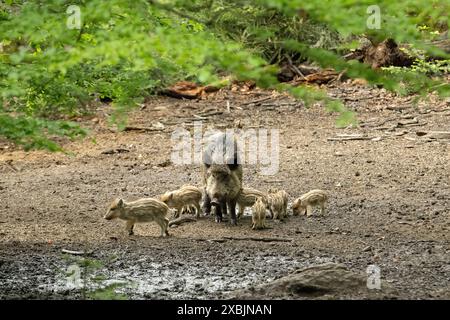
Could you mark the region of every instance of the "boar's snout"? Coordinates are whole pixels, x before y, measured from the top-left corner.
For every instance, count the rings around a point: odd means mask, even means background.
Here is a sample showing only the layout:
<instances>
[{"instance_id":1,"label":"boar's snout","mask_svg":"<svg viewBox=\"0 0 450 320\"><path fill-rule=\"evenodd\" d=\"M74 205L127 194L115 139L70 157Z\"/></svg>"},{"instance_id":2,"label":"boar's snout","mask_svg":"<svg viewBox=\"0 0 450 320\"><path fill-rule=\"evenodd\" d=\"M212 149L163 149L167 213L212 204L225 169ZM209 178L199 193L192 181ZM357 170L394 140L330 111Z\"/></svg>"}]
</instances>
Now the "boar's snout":
<instances>
[{"instance_id":1,"label":"boar's snout","mask_svg":"<svg viewBox=\"0 0 450 320\"><path fill-rule=\"evenodd\" d=\"M113 214L110 214L112 213L108 211L104 216L103 218L107 220L112 220L113 218Z\"/></svg>"}]
</instances>

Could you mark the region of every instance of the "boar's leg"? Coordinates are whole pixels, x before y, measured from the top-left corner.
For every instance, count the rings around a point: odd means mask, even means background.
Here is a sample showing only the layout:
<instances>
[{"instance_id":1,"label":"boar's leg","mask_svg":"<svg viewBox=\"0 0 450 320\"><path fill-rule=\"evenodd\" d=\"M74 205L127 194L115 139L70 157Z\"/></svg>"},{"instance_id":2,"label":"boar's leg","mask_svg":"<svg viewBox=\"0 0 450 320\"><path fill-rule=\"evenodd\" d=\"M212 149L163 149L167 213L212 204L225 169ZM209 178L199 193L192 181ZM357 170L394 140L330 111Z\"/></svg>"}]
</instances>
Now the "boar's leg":
<instances>
[{"instance_id":1,"label":"boar's leg","mask_svg":"<svg viewBox=\"0 0 450 320\"><path fill-rule=\"evenodd\" d=\"M224 201L221 203L222 213L223 215L227 215L227 205L226 201Z\"/></svg>"},{"instance_id":2,"label":"boar's leg","mask_svg":"<svg viewBox=\"0 0 450 320\"><path fill-rule=\"evenodd\" d=\"M232 225L237 225L236 210L236 201L234 200L229 200L227 204L230 216L230 221Z\"/></svg>"},{"instance_id":3,"label":"boar's leg","mask_svg":"<svg viewBox=\"0 0 450 320\"><path fill-rule=\"evenodd\" d=\"M215 216L215 221L218 223L222 222L222 204L212 205L213 212Z\"/></svg>"},{"instance_id":4,"label":"boar's leg","mask_svg":"<svg viewBox=\"0 0 450 320\"><path fill-rule=\"evenodd\" d=\"M211 212L211 199L206 193L204 200L202 207L203 207L203 212L205 216L209 215Z\"/></svg>"}]
</instances>

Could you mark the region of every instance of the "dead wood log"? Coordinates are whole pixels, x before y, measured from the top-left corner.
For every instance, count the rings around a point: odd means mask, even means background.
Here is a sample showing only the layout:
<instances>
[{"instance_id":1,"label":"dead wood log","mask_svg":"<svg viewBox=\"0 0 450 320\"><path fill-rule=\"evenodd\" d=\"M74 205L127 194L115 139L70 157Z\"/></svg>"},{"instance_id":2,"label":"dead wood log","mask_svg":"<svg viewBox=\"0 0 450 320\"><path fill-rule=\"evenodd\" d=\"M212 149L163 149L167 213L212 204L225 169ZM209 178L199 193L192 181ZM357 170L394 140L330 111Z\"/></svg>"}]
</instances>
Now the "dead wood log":
<instances>
[{"instance_id":1,"label":"dead wood log","mask_svg":"<svg viewBox=\"0 0 450 320\"><path fill-rule=\"evenodd\" d=\"M304 83L326 84L343 76L339 73L332 69L325 69L316 73L310 74L300 79L294 80L290 82L294 86Z\"/></svg>"},{"instance_id":2,"label":"dead wood log","mask_svg":"<svg viewBox=\"0 0 450 320\"><path fill-rule=\"evenodd\" d=\"M198 85L194 83L186 81L180 81L160 93L174 98L183 99L196 99L201 97L204 92L205 88Z\"/></svg>"},{"instance_id":3,"label":"dead wood log","mask_svg":"<svg viewBox=\"0 0 450 320\"><path fill-rule=\"evenodd\" d=\"M401 50L397 44L394 40L389 38L376 45L373 45L364 50L364 57L363 62L369 65L374 69L391 66L408 67L412 65L414 59Z\"/></svg>"}]
</instances>

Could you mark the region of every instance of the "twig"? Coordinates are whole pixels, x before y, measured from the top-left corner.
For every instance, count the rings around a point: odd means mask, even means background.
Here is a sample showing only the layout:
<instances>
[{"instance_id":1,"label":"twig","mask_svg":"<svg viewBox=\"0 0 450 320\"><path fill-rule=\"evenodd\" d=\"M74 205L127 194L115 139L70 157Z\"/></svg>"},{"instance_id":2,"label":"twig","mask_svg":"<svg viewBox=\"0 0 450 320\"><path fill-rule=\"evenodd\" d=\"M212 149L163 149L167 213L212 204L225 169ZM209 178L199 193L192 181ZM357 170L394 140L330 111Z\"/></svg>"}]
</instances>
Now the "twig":
<instances>
[{"instance_id":1,"label":"twig","mask_svg":"<svg viewBox=\"0 0 450 320\"><path fill-rule=\"evenodd\" d=\"M408 127L423 126L427 124L427 122L424 122L420 123L413 123L401 125L399 124L397 127L399 128Z\"/></svg>"},{"instance_id":2,"label":"twig","mask_svg":"<svg viewBox=\"0 0 450 320\"><path fill-rule=\"evenodd\" d=\"M247 102L241 104L241 106L244 106L252 104L257 104L262 102L265 101L275 98L276 97L271 96L266 97L262 98Z\"/></svg>"},{"instance_id":3,"label":"twig","mask_svg":"<svg viewBox=\"0 0 450 320\"><path fill-rule=\"evenodd\" d=\"M124 131L161 131L164 129L162 128L158 128L144 127L126 126L124 129Z\"/></svg>"},{"instance_id":4,"label":"twig","mask_svg":"<svg viewBox=\"0 0 450 320\"><path fill-rule=\"evenodd\" d=\"M223 111L210 111L212 112L199 113L199 115L203 117L207 117L216 115L220 115L223 114Z\"/></svg>"},{"instance_id":5,"label":"twig","mask_svg":"<svg viewBox=\"0 0 450 320\"><path fill-rule=\"evenodd\" d=\"M202 116L195 114L193 114L194 119L195 117L194 121L197 120L206 120L209 118L207 117Z\"/></svg>"},{"instance_id":6,"label":"twig","mask_svg":"<svg viewBox=\"0 0 450 320\"><path fill-rule=\"evenodd\" d=\"M270 242L292 242L293 240L294 239L282 238L271 238L265 237L261 238L255 237L238 237L224 236L223 239L231 240L244 241L251 241Z\"/></svg>"},{"instance_id":7,"label":"twig","mask_svg":"<svg viewBox=\"0 0 450 320\"><path fill-rule=\"evenodd\" d=\"M393 111L398 111L405 110L413 107L409 106L411 105L404 105L402 106L387 106L385 109Z\"/></svg>"},{"instance_id":8,"label":"twig","mask_svg":"<svg viewBox=\"0 0 450 320\"><path fill-rule=\"evenodd\" d=\"M122 148L118 148L114 149L109 149L101 152L101 154L111 154L122 153L126 153L130 152L130 150Z\"/></svg>"},{"instance_id":9,"label":"twig","mask_svg":"<svg viewBox=\"0 0 450 320\"><path fill-rule=\"evenodd\" d=\"M194 21L200 24L206 25L208 21L204 21L199 19L198 18L184 12L181 12L174 8L169 4L160 3L159 1L149 0L148 1L149 3L159 8L175 14L183 18Z\"/></svg>"},{"instance_id":10,"label":"twig","mask_svg":"<svg viewBox=\"0 0 450 320\"><path fill-rule=\"evenodd\" d=\"M280 183L284 182L284 180L274 179L272 180L264 180L265 183Z\"/></svg>"},{"instance_id":11,"label":"twig","mask_svg":"<svg viewBox=\"0 0 450 320\"><path fill-rule=\"evenodd\" d=\"M417 131L416 134L418 136L425 136L426 138L433 139L450 139L450 131Z\"/></svg>"},{"instance_id":12,"label":"twig","mask_svg":"<svg viewBox=\"0 0 450 320\"><path fill-rule=\"evenodd\" d=\"M62 249L62 252L65 253L75 255L82 255L86 253L83 251L76 251L64 249Z\"/></svg>"},{"instance_id":13,"label":"twig","mask_svg":"<svg viewBox=\"0 0 450 320\"><path fill-rule=\"evenodd\" d=\"M405 221L397 221L398 224L404 224L412 226L415 226L415 224L411 222Z\"/></svg>"},{"instance_id":14,"label":"twig","mask_svg":"<svg viewBox=\"0 0 450 320\"><path fill-rule=\"evenodd\" d=\"M327 138L328 141L342 141L359 140L370 140L374 138L372 137L365 136L359 135L342 135L342 136Z\"/></svg>"},{"instance_id":15,"label":"twig","mask_svg":"<svg viewBox=\"0 0 450 320\"><path fill-rule=\"evenodd\" d=\"M5 162L8 167L15 172L16 172L20 171L12 164L12 160L8 160Z\"/></svg>"},{"instance_id":16,"label":"twig","mask_svg":"<svg viewBox=\"0 0 450 320\"><path fill-rule=\"evenodd\" d=\"M292 60L290 56L287 54L285 54L285 56L287 59L290 66L298 76L301 76L304 80L305 78L305 77L303 73L299 70L297 66L294 65Z\"/></svg>"}]
</instances>

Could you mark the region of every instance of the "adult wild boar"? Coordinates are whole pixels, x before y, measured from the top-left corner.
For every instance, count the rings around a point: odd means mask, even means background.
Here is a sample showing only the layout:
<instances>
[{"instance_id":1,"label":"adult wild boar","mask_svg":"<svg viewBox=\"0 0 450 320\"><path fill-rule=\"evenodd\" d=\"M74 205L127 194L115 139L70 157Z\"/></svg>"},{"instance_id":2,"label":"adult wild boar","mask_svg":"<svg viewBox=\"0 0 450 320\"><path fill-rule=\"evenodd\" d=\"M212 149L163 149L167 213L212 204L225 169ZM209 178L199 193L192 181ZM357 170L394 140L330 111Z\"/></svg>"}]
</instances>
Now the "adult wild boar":
<instances>
[{"instance_id":1,"label":"adult wild boar","mask_svg":"<svg viewBox=\"0 0 450 320\"><path fill-rule=\"evenodd\" d=\"M242 178L243 172L238 148L237 139L234 133L228 131L225 133L220 132L210 136L206 143L203 154L203 183L205 186L205 197L203 205L203 210L206 215L210 214L212 209L215 214L216 222L222 222L222 214L226 213L228 208L231 224L237 225L236 212L236 206L237 198L242 187Z\"/></svg>"}]
</instances>

